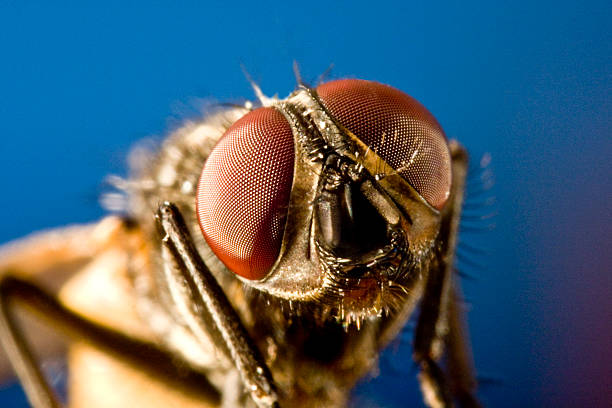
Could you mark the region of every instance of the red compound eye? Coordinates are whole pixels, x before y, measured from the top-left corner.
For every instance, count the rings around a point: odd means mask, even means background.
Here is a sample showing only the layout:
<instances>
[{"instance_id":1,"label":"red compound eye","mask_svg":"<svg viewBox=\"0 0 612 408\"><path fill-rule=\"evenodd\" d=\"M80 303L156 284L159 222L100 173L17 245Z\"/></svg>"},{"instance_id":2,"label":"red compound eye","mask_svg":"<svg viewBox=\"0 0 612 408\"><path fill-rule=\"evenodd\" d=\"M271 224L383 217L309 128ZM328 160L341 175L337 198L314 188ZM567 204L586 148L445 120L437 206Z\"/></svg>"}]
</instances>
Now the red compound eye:
<instances>
[{"instance_id":1,"label":"red compound eye","mask_svg":"<svg viewBox=\"0 0 612 408\"><path fill-rule=\"evenodd\" d=\"M219 259L233 272L247 279L260 279L266 276L279 254L283 236L288 205L292 184L294 164L294 141L291 128L284 116L274 108L260 108L247 114L230 127L212 151L204 166L198 187L196 206L200 227L207 242Z\"/></svg>"},{"instance_id":2,"label":"red compound eye","mask_svg":"<svg viewBox=\"0 0 612 408\"><path fill-rule=\"evenodd\" d=\"M402 176L433 207L441 209L447 201L450 191L451 180L450 157L446 139L442 129L431 113L412 97L394 88L376 82L361 80L348 79L333 81L319 86L316 90L325 107L340 124L358 137Z\"/></svg>"}]
</instances>

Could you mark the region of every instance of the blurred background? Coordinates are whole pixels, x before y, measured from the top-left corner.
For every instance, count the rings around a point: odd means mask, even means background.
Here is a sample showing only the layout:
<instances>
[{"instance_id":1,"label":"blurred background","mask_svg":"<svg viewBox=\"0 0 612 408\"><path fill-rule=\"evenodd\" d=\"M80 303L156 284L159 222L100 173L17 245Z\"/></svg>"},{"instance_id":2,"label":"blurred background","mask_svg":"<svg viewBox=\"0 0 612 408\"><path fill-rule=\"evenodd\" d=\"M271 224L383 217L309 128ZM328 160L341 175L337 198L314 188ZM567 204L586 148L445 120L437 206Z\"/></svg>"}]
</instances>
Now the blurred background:
<instances>
[{"instance_id":1,"label":"blurred background","mask_svg":"<svg viewBox=\"0 0 612 408\"><path fill-rule=\"evenodd\" d=\"M242 63L266 93L286 97L296 86L291 63L297 60L305 80L312 82L333 63L330 78L352 77L386 82L416 97L436 116L450 138L459 139L469 150L476 168L483 154L496 184L482 195L478 191L491 185L487 170L474 173L469 193L474 200L496 202L476 212L460 239L479 251L462 249L461 269L473 278L463 280L476 367L482 384L479 394L486 407L609 407L612 400L612 241L611 224L612 88L612 3L601 1L508 2L508 6L487 1L420 4L404 2L267 3L238 1L222 7L194 2L178 8L151 1L139 5L108 1L103 8L62 2L55 6L4 0L0 6L0 184L1 244L40 229L96 220L104 215L98 200L106 174L126 175L126 156L132 144L145 137L162 137L187 119L197 118L207 102L241 102L255 97L241 70ZM408 333L385 352L378 377L363 382L354 394L354 407L421 406ZM28 406L19 388L11 382L0 389L1 407ZM492 211L497 214L474 229L474 219Z\"/></svg>"}]
</instances>

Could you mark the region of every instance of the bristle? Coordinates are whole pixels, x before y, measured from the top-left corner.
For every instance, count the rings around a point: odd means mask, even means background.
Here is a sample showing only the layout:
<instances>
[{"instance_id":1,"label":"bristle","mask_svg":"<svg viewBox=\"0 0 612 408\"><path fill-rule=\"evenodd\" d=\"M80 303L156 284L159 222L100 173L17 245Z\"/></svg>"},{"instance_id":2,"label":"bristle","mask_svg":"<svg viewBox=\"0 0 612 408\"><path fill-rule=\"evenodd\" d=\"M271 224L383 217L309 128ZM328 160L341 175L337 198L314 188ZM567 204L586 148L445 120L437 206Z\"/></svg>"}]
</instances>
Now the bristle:
<instances>
[{"instance_id":1,"label":"bristle","mask_svg":"<svg viewBox=\"0 0 612 408\"><path fill-rule=\"evenodd\" d=\"M472 268L475 268L480 270L484 270L486 269L486 265L484 263L474 259L474 257L467 256L459 251L458 251L456 255L457 260L459 264L466 265Z\"/></svg>"},{"instance_id":2,"label":"bristle","mask_svg":"<svg viewBox=\"0 0 612 408\"><path fill-rule=\"evenodd\" d=\"M331 63L326 70L321 73L318 77L315 83L316 85L314 86L317 86L327 81L328 77L329 78L334 67L334 63Z\"/></svg>"},{"instance_id":3,"label":"bristle","mask_svg":"<svg viewBox=\"0 0 612 408\"><path fill-rule=\"evenodd\" d=\"M242 69L245 76L247 80L250 84L255 94L261 105L265 107L270 106L277 102L277 98L271 97L266 96L262 91L258 84L254 81L244 66L242 64Z\"/></svg>"},{"instance_id":4,"label":"bristle","mask_svg":"<svg viewBox=\"0 0 612 408\"><path fill-rule=\"evenodd\" d=\"M455 266L454 271L460 278L472 281L478 280L476 276L466 272L462 269L459 269L457 266L456 268Z\"/></svg>"},{"instance_id":5,"label":"bristle","mask_svg":"<svg viewBox=\"0 0 612 408\"><path fill-rule=\"evenodd\" d=\"M299 87L307 87L301 75L299 65L298 63L295 59L293 62L293 70L296 81Z\"/></svg>"},{"instance_id":6,"label":"bristle","mask_svg":"<svg viewBox=\"0 0 612 408\"><path fill-rule=\"evenodd\" d=\"M477 162L470 166L466 183L465 199L459 229L459 237L455 255L455 271L461 278L473 281L487 271L487 263L486 258L488 253L487 249L476 245L472 234L480 234L488 232L495 228L494 220L498 214L494 206L496 201L492 190L495 184L493 172L491 166L492 160L491 155L487 153Z\"/></svg>"}]
</instances>

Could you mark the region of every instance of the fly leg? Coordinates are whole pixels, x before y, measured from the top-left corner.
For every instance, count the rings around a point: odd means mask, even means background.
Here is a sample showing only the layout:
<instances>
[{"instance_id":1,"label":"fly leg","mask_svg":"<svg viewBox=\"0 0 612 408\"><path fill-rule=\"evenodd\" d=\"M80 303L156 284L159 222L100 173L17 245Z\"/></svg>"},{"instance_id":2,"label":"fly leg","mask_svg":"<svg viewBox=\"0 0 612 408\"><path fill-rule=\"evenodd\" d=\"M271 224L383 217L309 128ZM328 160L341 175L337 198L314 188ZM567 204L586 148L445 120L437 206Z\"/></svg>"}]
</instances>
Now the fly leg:
<instances>
[{"instance_id":1,"label":"fly leg","mask_svg":"<svg viewBox=\"0 0 612 408\"><path fill-rule=\"evenodd\" d=\"M261 407L273 407L278 405L275 387L269 370L229 301L214 277L202 260L193 243L183 219L177 207L170 203L166 202L160 205L157 216L160 229L164 236L162 240L163 257L171 266L166 269L166 279L177 308L197 339L212 336L222 352L235 366L245 387L256 404Z\"/></svg>"},{"instance_id":2,"label":"fly leg","mask_svg":"<svg viewBox=\"0 0 612 408\"><path fill-rule=\"evenodd\" d=\"M153 376L173 383L177 388L197 385L201 392L213 401L219 397L216 391L203 374L183 368L179 368L175 363L176 357L172 354L161 349L155 344L133 338L108 328L96 324L82 317L68 309L55 297L31 282L7 274L0 281L0 341L21 381L31 404L37 408L55 408L60 406L59 400L55 395L42 373L26 338L16 318L16 306L23 306L40 318L47 321L55 328L73 338L85 341L109 354L145 370Z\"/></svg>"},{"instance_id":3,"label":"fly leg","mask_svg":"<svg viewBox=\"0 0 612 408\"><path fill-rule=\"evenodd\" d=\"M467 169L467 153L457 142L451 142L450 146L452 161L453 182L450 205L443 211L440 231L441 245L437 261L430 270L425 289L415 335L414 358L421 368L419 379L426 403L432 407L452 407L455 400L462 406L471 407L478 407L479 405L474 395L475 384L467 340L461 327L461 320L457 303L458 282L455 281L453 274L453 265ZM448 371L444 371L438 363L444 352L445 346L447 346Z\"/></svg>"},{"instance_id":4,"label":"fly leg","mask_svg":"<svg viewBox=\"0 0 612 408\"><path fill-rule=\"evenodd\" d=\"M458 285L454 285L449 305L448 316L448 325L449 331L447 337L447 351L448 373L452 392L461 407L481 407L475 396L477 382L475 376L469 338L463 317L462 302ZM456 278L453 283L457 283Z\"/></svg>"},{"instance_id":5,"label":"fly leg","mask_svg":"<svg viewBox=\"0 0 612 408\"><path fill-rule=\"evenodd\" d=\"M59 402L48 383L45 379L18 325L12 312L13 306L13 300L23 294L19 287L20 281L10 277L4 277L0 283L0 338L2 345L10 360L19 378L31 404L37 408L55 408L60 406Z\"/></svg>"},{"instance_id":6,"label":"fly leg","mask_svg":"<svg viewBox=\"0 0 612 408\"><path fill-rule=\"evenodd\" d=\"M436 268L430 272L421 306L421 310L416 329L414 344L414 359L420 367L419 380L425 401L428 406L434 408L453 407L453 400L447 378L438 361L442 356L444 349L444 342L448 330L447 323L448 287L449 283L445 271Z\"/></svg>"},{"instance_id":7,"label":"fly leg","mask_svg":"<svg viewBox=\"0 0 612 408\"><path fill-rule=\"evenodd\" d=\"M449 239L446 250L447 274L448 285L450 286L447 302L447 317L448 332L446 337L447 357L447 372L451 391L459 405L463 407L477 408L481 406L476 397L476 390L477 384L468 333L463 315L461 290L458 277L452 270L453 256L457 243L458 230L465 187L465 181L467 174L467 152L456 142L451 141L450 146L454 182L453 205L448 218Z\"/></svg>"},{"instance_id":8,"label":"fly leg","mask_svg":"<svg viewBox=\"0 0 612 408\"><path fill-rule=\"evenodd\" d=\"M79 268L110 242L123 228L123 221L115 217L109 217L98 224L73 226L32 235L26 238L0 247L0 340L15 370L23 382L31 402L35 406L56 406L57 402L36 365L22 333L34 331L33 342L46 353L58 352L63 346L55 339L43 334L44 340L40 337L36 327L28 326L25 330L20 327L12 310L13 300L19 300L20 294L15 288L16 277L36 280L48 287L59 287L69 277L75 274ZM4 361L4 356L0 356L0 378L11 374L9 362Z\"/></svg>"},{"instance_id":9,"label":"fly leg","mask_svg":"<svg viewBox=\"0 0 612 408\"><path fill-rule=\"evenodd\" d=\"M58 407L60 403L40 370L39 363L48 350L39 350L38 344L47 345L51 332L42 330L40 324L23 324L42 321L55 332L60 332L72 339L87 343L106 354L150 375L176 389L197 390L200 397L214 402L220 399L218 392L208 381L204 374L188 369L186 364L176 364L177 359L175 355L161 349L157 344L127 335L110 328L113 324L96 323L84 314L77 314L74 302L60 295L64 292L66 278L83 273L87 265L95 264L98 257L106 257L105 252L115 253L115 247L130 252L129 236L133 231L130 222L116 217L110 217L95 225L77 226L37 234L0 248L0 345L21 381L30 402L34 407ZM119 262L109 264L105 261L103 268L123 268ZM24 311L36 318L23 321Z\"/></svg>"},{"instance_id":10,"label":"fly leg","mask_svg":"<svg viewBox=\"0 0 612 408\"><path fill-rule=\"evenodd\" d=\"M431 281L422 304L422 312L419 318L415 337L414 358L421 368L419 379L426 403L431 407L449 407L454 406L454 400L461 407L475 408L480 406L475 396L476 384L467 334L463 326L459 300L454 283L449 279L445 282L440 279L435 281ZM438 362L445 352L446 368L442 369ZM442 301L437 304L436 300L441 294Z\"/></svg>"},{"instance_id":11,"label":"fly leg","mask_svg":"<svg viewBox=\"0 0 612 408\"><path fill-rule=\"evenodd\" d=\"M432 292L427 292L422 306L423 310L419 318L415 339L415 347L414 358L420 366L419 380L427 404L432 407L451 407L455 400L460 407L476 408L481 406L475 396L476 386L472 358L470 350L469 341L460 310L461 305L455 280L450 278L453 282L432 282L430 288ZM447 369L443 370L439 365L438 361L445 351ZM443 293L442 300L438 305L434 304L436 297ZM444 285L452 286L447 294L443 294L445 290ZM430 309L425 311L425 306Z\"/></svg>"}]
</instances>

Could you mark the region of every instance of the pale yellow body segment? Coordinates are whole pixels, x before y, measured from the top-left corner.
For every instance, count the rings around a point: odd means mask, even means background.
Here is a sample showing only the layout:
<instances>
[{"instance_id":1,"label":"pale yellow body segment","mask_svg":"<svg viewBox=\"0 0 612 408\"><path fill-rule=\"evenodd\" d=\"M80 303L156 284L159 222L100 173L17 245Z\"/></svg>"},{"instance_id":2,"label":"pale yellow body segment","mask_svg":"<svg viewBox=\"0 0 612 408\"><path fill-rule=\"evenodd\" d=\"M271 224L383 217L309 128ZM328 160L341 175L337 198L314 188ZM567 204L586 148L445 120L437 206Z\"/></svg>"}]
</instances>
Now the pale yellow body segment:
<instances>
[{"instance_id":1,"label":"pale yellow body segment","mask_svg":"<svg viewBox=\"0 0 612 408\"><path fill-rule=\"evenodd\" d=\"M138 230L125 231L121 220L115 217L107 217L97 224L67 228L37 234L2 248L0 269L31 280L56 293L63 304L78 314L95 323L149 342L155 342L154 336L148 326L141 321L136 310L136 301L129 273L130 266L139 263L143 269L148 267L145 248L146 242ZM52 329L33 321L32 316L23 316L28 324L27 328L28 338L42 357L57 355L67 351L62 339L68 341L67 356L69 373L68 390L69 407L187 407L209 407L216 406L192 388L179 386L166 378L156 378L142 369L105 352L83 339L63 339L52 335ZM11 375L10 366L3 352L0 361L0 375L5 378Z\"/></svg>"}]
</instances>

